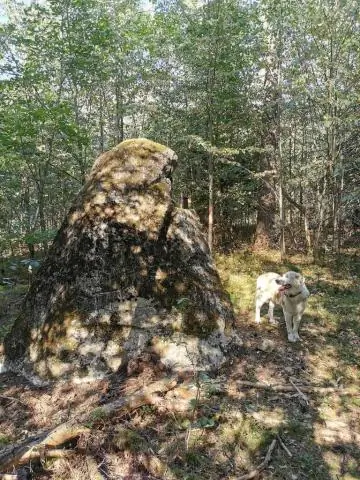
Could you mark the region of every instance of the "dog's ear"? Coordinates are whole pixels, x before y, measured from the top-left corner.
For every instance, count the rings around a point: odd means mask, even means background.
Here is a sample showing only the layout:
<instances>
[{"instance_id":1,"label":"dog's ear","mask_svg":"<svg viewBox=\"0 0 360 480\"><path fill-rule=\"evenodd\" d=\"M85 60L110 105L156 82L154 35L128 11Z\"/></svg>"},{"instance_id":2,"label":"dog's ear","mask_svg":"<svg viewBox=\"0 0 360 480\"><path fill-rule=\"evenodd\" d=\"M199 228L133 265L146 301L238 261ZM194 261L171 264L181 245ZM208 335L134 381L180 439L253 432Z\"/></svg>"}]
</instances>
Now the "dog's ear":
<instances>
[{"instance_id":1,"label":"dog's ear","mask_svg":"<svg viewBox=\"0 0 360 480\"><path fill-rule=\"evenodd\" d=\"M299 285L304 285L305 283L305 279L302 274L301 274L298 272L295 273L295 278L299 283Z\"/></svg>"}]
</instances>

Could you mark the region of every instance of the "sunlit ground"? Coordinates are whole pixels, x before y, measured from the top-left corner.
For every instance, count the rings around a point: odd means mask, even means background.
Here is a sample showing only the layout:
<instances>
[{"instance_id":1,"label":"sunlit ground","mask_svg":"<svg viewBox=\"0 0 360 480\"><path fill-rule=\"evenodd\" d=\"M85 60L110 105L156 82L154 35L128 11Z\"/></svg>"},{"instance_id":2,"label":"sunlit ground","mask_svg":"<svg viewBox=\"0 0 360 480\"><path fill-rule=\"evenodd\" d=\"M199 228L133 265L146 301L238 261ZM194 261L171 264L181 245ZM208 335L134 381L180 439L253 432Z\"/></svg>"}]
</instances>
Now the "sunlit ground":
<instances>
[{"instance_id":1,"label":"sunlit ground","mask_svg":"<svg viewBox=\"0 0 360 480\"><path fill-rule=\"evenodd\" d=\"M360 263L354 252L350 252L324 266L316 266L303 256L293 256L281 265L278 252L263 252L256 255L246 251L237 254L217 256L217 264L222 278L238 314L239 329L243 331L248 357L241 373L255 381L275 383L288 382L290 378L299 384L329 385L352 388L355 395L343 396L336 393L324 395L309 395L310 404L305 406L284 395L265 399L263 393L253 389L252 409L255 402L254 412L249 413L264 425L275 425L278 416L278 427L291 442L295 442L297 452L290 461L284 457L284 465L273 464L273 472L269 471L266 478L343 478L348 480L360 477L360 378L359 374L360 354L360 287L359 283ZM258 328L254 323L254 298L256 277L261 273L268 271L282 272L295 269L304 275L311 294L300 332L303 342L298 345L290 345L286 341L281 309L276 310L280 325L274 327L268 324L266 307L262 312L262 323ZM274 349L269 353L257 350L265 339L276 341Z\"/></svg>"},{"instance_id":2,"label":"sunlit ground","mask_svg":"<svg viewBox=\"0 0 360 480\"><path fill-rule=\"evenodd\" d=\"M234 480L249 472L262 462L272 440L280 436L286 449L278 444L273 453L269 465L258 478L282 480L330 479L354 480L360 478L360 381L359 374L360 352L360 286L359 282L360 264L353 251L324 266L315 266L305 257L296 255L281 265L277 252L254 253L245 251L229 255L216 255L216 262L224 284L232 299L237 315L237 330L244 343L240 353L215 376L190 377L194 389L179 389L175 404L192 406L186 412L163 410L148 405L128 414L108 419L93 419L91 436L85 440L85 451L80 451L72 458L45 462L44 466L50 477L40 473L36 478L77 479L96 478L97 465L106 465L109 478L124 478L138 479L153 478L186 480L219 479ZM0 406L5 414L0 417L0 447L8 445L22 437L24 428L30 432L50 426L71 414L75 415L96 405L105 390L105 384L76 386L61 384L49 391L38 391L16 379L8 379L0 385ZM291 344L287 341L281 309L274 311L279 325L268 324L266 307L262 313L262 324L256 325L254 321L254 294L257 275L266 271L284 272L293 269L300 270L305 277L311 296L300 330L301 344ZM260 382L264 384L291 385L291 381L301 388L315 386L327 386L336 389L329 393L307 392L305 399L296 391L278 391L239 387L238 381ZM14 317L22 291L2 290L2 311ZM135 381L146 383L147 379L141 371ZM113 386L110 392L115 399L122 393ZM11 301L4 303L8 293ZM346 396L340 392L346 388ZM5 317L1 315L2 326Z\"/></svg>"}]
</instances>

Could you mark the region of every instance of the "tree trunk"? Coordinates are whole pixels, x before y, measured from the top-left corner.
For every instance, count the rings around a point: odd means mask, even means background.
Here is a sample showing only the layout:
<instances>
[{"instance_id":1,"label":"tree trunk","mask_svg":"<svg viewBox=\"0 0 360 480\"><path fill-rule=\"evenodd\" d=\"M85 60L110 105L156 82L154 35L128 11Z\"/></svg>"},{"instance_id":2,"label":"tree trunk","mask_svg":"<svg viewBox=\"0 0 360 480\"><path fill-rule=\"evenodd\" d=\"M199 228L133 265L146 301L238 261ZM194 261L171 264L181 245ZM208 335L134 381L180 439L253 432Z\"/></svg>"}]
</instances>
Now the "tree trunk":
<instances>
[{"instance_id":1,"label":"tree trunk","mask_svg":"<svg viewBox=\"0 0 360 480\"><path fill-rule=\"evenodd\" d=\"M105 123L104 116L104 108L103 93L102 89L100 89L99 98L99 132L100 152L104 152L105 148L105 143L104 124Z\"/></svg>"},{"instance_id":2,"label":"tree trunk","mask_svg":"<svg viewBox=\"0 0 360 480\"><path fill-rule=\"evenodd\" d=\"M281 119L281 108L279 103L278 108L278 114L277 123L278 127L277 138L277 160L278 168L279 176L278 174L279 182L279 204L280 226L280 253L281 261L284 261L286 254L285 232L286 224L286 217L284 197L283 193L284 185L284 171L282 151L282 142ZM279 68L279 83L280 81L280 66Z\"/></svg>"},{"instance_id":3,"label":"tree trunk","mask_svg":"<svg viewBox=\"0 0 360 480\"><path fill-rule=\"evenodd\" d=\"M116 129L115 136L117 143L123 142L124 138L124 129L123 106L123 96L121 90L121 88L118 81L117 80L115 89L116 105L116 110L115 114L116 120Z\"/></svg>"},{"instance_id":4,"label":"tree trunk","mask_svg":"<svg viewBox=\"0 0 360 480\"><path fill-rule=\"evenodd\" d=\"M324 253L324 223L326 208L326 203L327 199L326 197L328 189L328 175L326 175L323 180L322 191L320 194L320 187L318 193L318 222L315 231L314 236L313 247L312 251L315 263L322 262Z\"/></svg>"},{"instance_id":5,"label":"tree trunk","mask_svg":"<svg viewBox=\"0 0 360 480\"><path fill-rule=\"evenodd\" d=\"M254 245L254 249L258 250L271 248L272 244L272 233L274 229L275 219L275 200L273 191L265 184L261 183L260 192L258 200L257 216Z\"/></svg>"},{"instance_id":6,"label":"tree trunk","mask_svg":"<svg viewBox=\"0 0 360 480\"><path fill-rule=\"evenodd\" d=\"M210 48L208 54L209 63L208 65L207 88L208 101L207 110L208 108L207 139L212 147L215 142L214 121L214 91L216 86L217 68L219 52L219 47L221 40L219 32L221 7L221 2L215 3L216 9L216 28L214 40L209 46ZM213 153L209 151L208 164L208 244L211 252L213 245L214 212L214 160ZM212 18L211 2L207 3L209 17Z\"/></svg>"},{"instance_id":7,"label":"tree trunk","mask_svg":"<svg viewBox=\"0 0 360 480\"><path fill-rule=\"evenodd\" d=\"M214 175L213 170L214 164L213 160L213 156L210 152L209 156L208 167L209 171L208 188L208 203L209 201L208 210L208 242L210 250L212 252L213 242L213 234L214 212Z\"/></svg>"},{"instance_id":8,"label":"tree trunk","mask_svg":"<svg viewBox=\"0 0 360 480\"><path fill-rule=\"evenodd\" d=\"M283 191L285 180L282 147L282 101L283 103L282 94L282 72L283 50L283 35L282 16L283 14L281 1L280 4L280 14L278 19L279 24L276 41L277 39L276 58L277 62L276 87L276 135L275 144L277 155L277 163L279 182L279 204L280 226L280 253L281 261L284 261L286 254L285 232L286 224L286 215ZM291 150L290 152L290 158L291 156Z\"/></svg>"}]
</instances>

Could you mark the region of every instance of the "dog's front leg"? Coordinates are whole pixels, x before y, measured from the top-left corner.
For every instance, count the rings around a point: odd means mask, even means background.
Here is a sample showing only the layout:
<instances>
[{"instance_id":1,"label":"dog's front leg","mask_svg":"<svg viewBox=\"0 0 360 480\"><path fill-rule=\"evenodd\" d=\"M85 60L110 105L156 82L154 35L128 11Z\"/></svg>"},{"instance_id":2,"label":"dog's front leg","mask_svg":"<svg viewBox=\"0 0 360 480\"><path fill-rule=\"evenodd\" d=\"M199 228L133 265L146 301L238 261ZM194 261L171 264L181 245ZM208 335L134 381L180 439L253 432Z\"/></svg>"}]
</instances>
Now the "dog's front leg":
<instances>
[{"instance_id":1,"label":"dog's front leg","mask_svg":"<svg viewBox=\"0 0 360 480\"><path fill-rule=\"evenodd\" d=\"M293 328L292 315L287 312L284 309L284 315L286 324L288 339L291 342L295 342L297 341L294 335Z\"/></svg>"},{"instance_id":2,"label":"dog's front leg","mask_svg":"<svg viewBox=\"0 0 360 480\"><path fill-rule=\"evenodd\" d=\"M270 323L275 324L276 322L274 318L274 309L275 305L273 301L270 300L269 303L269 307L268 311L269 315L269 319Z\"/></svg>"},{"instance_id":3,"label":"dog's front leg","mask_svg":"<svg viewBox=\"0 0 360 480\"><path fill-rule=\"evenodd\" d=\"M257 292L256 298L255 317L256 324L261 322L261 316L260 318L261 312L261 308L264 303L263 299L260 293L261 292Z\"/></svg>"},{"instance_id":4,"label":"dog's front leg","mask_svg":"<svg viewBox=\"0 0 360 480\"><path fill-rule=\"evenodd\" d=\"M257 300L256 301L256 306L255 315L255 319L256 323L260 323L261 321L260 313L262 304Z\"/></svg>"},{"instance_id":5,"label":"dog's front leg","mask_svg":"<svg viewBox=\"0 0 360 480\"><path fill-rule=\"evenodd\" d=\"M294 341L301 341L298 331L302 316L300 315L302 314L298 314L293 316L293 333Z\"/></svg>"}]
</instances>

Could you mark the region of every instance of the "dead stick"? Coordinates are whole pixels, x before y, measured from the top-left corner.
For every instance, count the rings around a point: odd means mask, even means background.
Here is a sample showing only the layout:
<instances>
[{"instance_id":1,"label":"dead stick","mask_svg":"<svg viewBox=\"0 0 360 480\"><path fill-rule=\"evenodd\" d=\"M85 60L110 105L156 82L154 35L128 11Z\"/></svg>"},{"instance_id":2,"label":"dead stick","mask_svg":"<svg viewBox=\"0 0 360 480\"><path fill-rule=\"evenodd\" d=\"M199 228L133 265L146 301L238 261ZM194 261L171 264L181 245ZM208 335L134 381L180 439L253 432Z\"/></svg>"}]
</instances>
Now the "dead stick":
<instances>
[{"instance_id":1,"label":"dead stick","mask_svg":"<svg viewBox=\"0 0 360 480\"><path fill-rule=\"evenodd\" d=\"M87 428L82 426L75 427L67 422L49 432L45 432L37 437L33 437L29 440L27 440L18 445L10 445L0 452L0 468L3 470L26 463L33 459L44 458L51 455L52 450L45 447L55 447L72 439L78 437L82 434L91 431ZM46 454L49 450L50 455ZM55 442L56 439L58 443Z\"/></svg>"},{"instance_id":2,"label":"dead stick","mask_svg":"<svg viewBox=\"0 0 360 480\"><path fill-rule=\"evenodd\" d=\"M309 401L305 394L301 391L299 387L290 379L289 380L291 384L297 391L301 397L305 402L308 406L309 405Z\"/></svg>"},{"instance_id":3,"label":"dead stick","mask_svg":"<svg viewBox=\"0 0 360 480\"><path fill-rule=\"evenodd\" d=\"M12 402L17 402L23 404L21 405L26 405L25 402L23 402L20 400L14 397L4 396L5 395L0 395L0 399L8 400Z\"/></svg>"},{"instance_id":4,"label":"dead stick","mask_svg":"<svg viewBox=\"0 0 360 480\"><path fill-rule=\"evenodd\" d=\"M287 392L297 390L292 385L272 384L266 384L259 382L237 381L238 387L242 387L262 389L270 390L278 392ZM359 389L348 389L332 387L308 386L301 386L303 392L312 393L337 393L341 395L359 395Z\"/></svg>"},{"instance_id":5,"label":"dead stick","mask_svg":"<svg viewBox=\"0 0 360 480\"><path fill-rule=\"evenodd\" d=\"M70 456L74 454L75 452L75 450L71 449L51 448L53 449L47 449L45 453L46 453L46 457L53 458L62 458Z\"/></svg>"},{"instance_id":6,"label":"dead stick","mask_svg":"<svg viewBox=\"0 0 360 480\"><path fill-rule=\"evenodd\" d=\"M278 440L280 445L283 449L288 455L290 457L292 457L292 453L290 451L286 446L282 440L279 434L276 435L276 436Z\"/></svg>"},{"instance_id":7,"label":"dead stick","mask_svg":"<svg viewBox=\"0 0 360 480\"><path fill-rule=\"evenodd\" d=\"M264 460L260 465L253 470L247 474L241 476L236 480L249 480L254 478L258 476L262 470L264 470L270 462L272 453L276 445L277 441L275 438L270 445Z\"/></svg>"},{"instance_id":8,"label":"dead stick","mask_svg":"<svg viewBox=\"0 0 360 480\"><path fill-rule=\"evenodd\" d=\"M94 409L90 414L86 414L74 419L72 419L52 429L30 438L20 444L8 446L0 452L0 469L5 470L14 466L26 463L31 459L41 457L41 453L45 458L47 455L47 447L56 447L85 433L90 432L89 428L83 426L84 422L92 421L95 422L97 418L106 418L120 410L126 412L133 410L147 404L154 404L158 403L158 396L154 395L155 392L165 392L175 387L177 383L177 379L162 379L162 380L154 382L145 387L137 394L126 396L121 399Z\"/></svg>"},{"instance_id":9,"label":"dead stick","mask_svg":"<svg viewBox=\"0 0 360 480\"><path fill-rule=\"evenodd\" d=\"M74 454L75 450L65 449L54 449L56 448L50 449L40 448L41 444L40 447L33 447L26 452L26 453L22 455L19 463L24 464L32 460L48 458L65 458L70 456ZM0 476L0 480L4 478Z\"/></svg>"}]
</instances>

